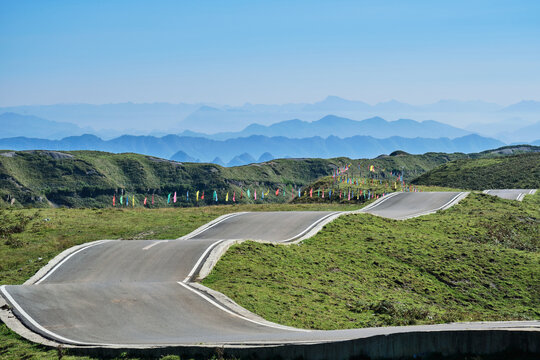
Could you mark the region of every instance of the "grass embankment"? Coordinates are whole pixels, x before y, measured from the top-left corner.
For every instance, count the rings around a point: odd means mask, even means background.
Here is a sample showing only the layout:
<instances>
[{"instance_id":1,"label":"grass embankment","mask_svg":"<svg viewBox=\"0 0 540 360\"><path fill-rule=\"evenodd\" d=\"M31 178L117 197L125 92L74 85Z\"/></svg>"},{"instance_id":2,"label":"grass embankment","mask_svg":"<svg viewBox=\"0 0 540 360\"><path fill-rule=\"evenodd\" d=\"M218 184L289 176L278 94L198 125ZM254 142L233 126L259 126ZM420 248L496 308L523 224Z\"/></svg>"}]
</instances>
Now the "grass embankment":
<instances>
[{"instance_id":1,"label":"grass embankment","mask_svg":"<svg viewBox=\"0 0 540 360\"><path fill-rule=\"evenodd\" d=\"M482 194L472 194L457 205L443 212L404 221L396 221L363 214L344 216L329 224L317 235L298 246L273 245L247 242L231 247L203 283L208 286L229 296L242 306L274 322L302 328L323 329L337 329L392 325L425 324L459 321L526 319L540 319L540 256L538 251L540 235L540 194L525 197L523 202L509 201Z\"/></svg>"},{"instance_id":2,"label":"grass embankment","mask_svg":"<svg viewBox=\"0 0 540 360\"><path fill-rule=\"evenodd\" d=\"M446 163L420 176L411 182L414 184L423 185L452 186L474 190L516 188L540 188L540 152L504 157L473 159L462 159Z\"/></svg>"}]
</instances>

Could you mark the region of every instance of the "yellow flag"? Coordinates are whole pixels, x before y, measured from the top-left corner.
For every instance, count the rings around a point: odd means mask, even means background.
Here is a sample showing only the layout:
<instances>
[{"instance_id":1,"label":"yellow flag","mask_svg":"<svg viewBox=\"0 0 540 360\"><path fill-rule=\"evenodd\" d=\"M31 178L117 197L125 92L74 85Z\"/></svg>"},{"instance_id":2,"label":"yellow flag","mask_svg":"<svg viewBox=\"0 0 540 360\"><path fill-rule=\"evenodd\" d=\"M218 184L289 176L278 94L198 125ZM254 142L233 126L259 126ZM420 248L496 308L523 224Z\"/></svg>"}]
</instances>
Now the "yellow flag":
<instances>
[{"instance_id":1,"label":"yellow flag","mask_svg":"<svg viewBox=\"0 0 540 360\"><path fill-rule=\"evenodd\" d=\"M228 202L229 195L228 191L226 194L226 198L225 201Z\"/></svg>"},{"instance_id":2,"label":"yellow flag","mask_svg":"<svg viewBox=\"0 0 540 360\"><path fill-rule=\"evenodd\" d=\"M199 191L196 191L196 201L200 200L199 199Z\"/></svg>"}]
</instances>

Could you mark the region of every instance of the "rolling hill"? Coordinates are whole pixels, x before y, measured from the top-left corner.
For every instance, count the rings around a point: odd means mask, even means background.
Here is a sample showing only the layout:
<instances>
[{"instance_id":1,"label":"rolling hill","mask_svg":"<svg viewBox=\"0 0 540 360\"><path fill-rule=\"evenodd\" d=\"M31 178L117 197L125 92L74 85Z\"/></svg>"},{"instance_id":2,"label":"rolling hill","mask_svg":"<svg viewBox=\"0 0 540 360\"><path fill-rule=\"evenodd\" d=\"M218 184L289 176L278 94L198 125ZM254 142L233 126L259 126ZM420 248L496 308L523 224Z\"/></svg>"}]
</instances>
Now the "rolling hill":
<instances>
[{"instance_id":1,"label":"rolling hill","mask_svg":"<svg viewBox=\"0 0 540 360\"><path fill-rule=\"evenodd\" d=\"M304 187L322 177L330 175L336 168L349 164L351 169L349 173L353 176L367 176L369 166L374 165L378 176L383 177L390 172L403 172L405 181L409 181L428 171L448 162L461 159L501 157L510 155L515 151L525 152L540 149L528 146L502 148L482 153L465 154L461 153L428 153L421 155L412 155L401 152L380 156L375 159L351 159L343 157L330 159L278 159L249 165L228 168L213 164L179 162L137 154L115 154L92 151L59 152L55 151L0 151L0 206L9 206L12 200L15 207L26 206L46 207L55 206L80 207L110 207L113 194L123 194L136 195L141 203L145 196L156 195L156 206L164 206L167 195L176 191L181 199L175 206L196 206L194 195L197 190L205 190L208 195L201 204L213 203L209 191L217 191L219 203L223 203L227 191L231 195L248 189L266 192L277 187L288 190ZM265 202L284 202L291 200L289 196L269 197ZM254 202L253 198L248 199L244 196L236 202ZM188 201L184 196L189 191L191 195Z\"/></svg>"},{"instance_id":2,"label":"rolling hill","mask_svg":"<svg viewBox=\"0 0 540 360\"><path fill-rule=\"evenodd\" d=\"M449 162L438 167L420 176L412 181L413 184L424 185L449 186L466 189L480 190L489 189L524 188L540 188L540 149L536 149L536 152L526 153L503 157L496 157L473 159L461 159Z\"/></svg>"}]
</instances>

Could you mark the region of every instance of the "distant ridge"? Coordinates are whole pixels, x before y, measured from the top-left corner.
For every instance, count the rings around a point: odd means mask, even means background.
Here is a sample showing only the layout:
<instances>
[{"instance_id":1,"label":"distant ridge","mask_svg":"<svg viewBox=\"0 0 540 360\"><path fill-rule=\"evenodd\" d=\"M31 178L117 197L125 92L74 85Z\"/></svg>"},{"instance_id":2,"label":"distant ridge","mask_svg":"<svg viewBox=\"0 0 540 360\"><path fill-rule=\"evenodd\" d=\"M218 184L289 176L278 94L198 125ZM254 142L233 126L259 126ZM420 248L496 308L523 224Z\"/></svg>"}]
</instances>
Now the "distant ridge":
<instances>
[{"instance_id":1,"label":"distant ridge","mask_svg":"<svg viewBox=\"0 0 540 360\"><path fill-rule=\"evenodd\" d=\"M329 158L342 156L355 157L374 157L382 153L388 154L398 149L413 154L429 152L477 152L506 145L497 140L473 134L453 139L443 138L438 139L393 137L378 139L368 136L355 136L343 138L332 136L325 139L318 137L295 139L280 137L270 137L258 135L221 141L196 137L182 137L175 135L169 135L162 137L126 135L106 141L94 135L87 135L68 137L61 140L51 140L27 138L23 137L0 139L0 149L23 150L96 150L117 153L132 152L185 162L186 156L208 163L217 157L226 163L236 156L248 152L255 159L267 152L278 158L293 157L310 157Z\"/></svg>"},{"instance_id":2,"label":"distant ridge","mask_svg":"<svg viewBox=\"0 0 540 360\"><path fill-rule=\"evenodd\" d=\"M317 136L324 138L329 136L348 137L359 135L371 136L377 138L387 138L393 136L409 137L438 138L442 137L455 138L471 134L470 131L465 130L432 120L418 121L407 119L401 119L394 121L387 121L380 117L374 117L359 121L333 115L328 115L320 119L312 122L295 119L279 122L271 125L251 124L241 131L220 133L209 135L199 133L185 132L181 135L195 135L221 140L254 135L275 136L282 136L290 138L303 138Z\"/></svg>"}]
</instances>

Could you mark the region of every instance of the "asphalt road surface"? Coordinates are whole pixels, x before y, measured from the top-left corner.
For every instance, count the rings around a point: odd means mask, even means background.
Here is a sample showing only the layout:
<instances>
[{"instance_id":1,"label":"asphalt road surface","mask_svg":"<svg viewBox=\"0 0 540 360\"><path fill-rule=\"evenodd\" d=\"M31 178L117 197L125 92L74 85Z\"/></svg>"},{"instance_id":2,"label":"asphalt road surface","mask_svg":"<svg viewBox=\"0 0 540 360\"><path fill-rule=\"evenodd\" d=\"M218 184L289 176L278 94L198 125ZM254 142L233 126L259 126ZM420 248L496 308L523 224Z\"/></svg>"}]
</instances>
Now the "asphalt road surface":
<instances>
[{"instance_id":1,"label":"asphalt road surface","mask_svg":"<svg viewBox=\"0 0 540 360\"><path fill-rule=\"evenodd\" d=\"M139 346L193 344L274 344L337 341L395 332L506 327L519 326L513 323L463 324L457 324L413 327L379 328L327 331L310 331L289 328L245 317L190 285L189 278L214 246L228 239L251 239L280 242L286 242L298 238L336 213L328 212L269 212L263 213L243 213L227 217L204 230L182 240L119 240L94 243L80 249L64 259L32 285L9 285L0 287L0 293L11 306L16 316L31 330L47 338L63 343L77 345L128 345ZM363 210L379 216L401 219L436 211L450 205L463 193L399 193L382 199L376 204Z\"/></svg>"},{"instance_id":2,"label":"asphalt road surface","mask_svg":"<svg viewBox=\"0 0 540 360\"><path fill-rule=\"evenodd\" d=\"M511 200L515 200L522 201L525 195L531 195L535 193L537 189L498 189L496 190L485 190L484 193L487 194L500 197L501 198Z\"/></svg>"},{"instance_id":3,"label":"asphalt road surface","mask_svg":"<svg viewBox=\"0 0 540 360\"><path fill-rule=\"evenodd\" d=\"M431 213L442 209L451 204L461 196L465 195L465 193L457 192L403 192L390 194L385 200L384 198L373 207L368 207L363 211L379 216L395 219L403 219Z\"/></svg>"}]
</instances>

